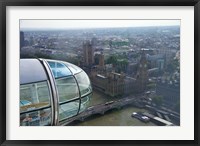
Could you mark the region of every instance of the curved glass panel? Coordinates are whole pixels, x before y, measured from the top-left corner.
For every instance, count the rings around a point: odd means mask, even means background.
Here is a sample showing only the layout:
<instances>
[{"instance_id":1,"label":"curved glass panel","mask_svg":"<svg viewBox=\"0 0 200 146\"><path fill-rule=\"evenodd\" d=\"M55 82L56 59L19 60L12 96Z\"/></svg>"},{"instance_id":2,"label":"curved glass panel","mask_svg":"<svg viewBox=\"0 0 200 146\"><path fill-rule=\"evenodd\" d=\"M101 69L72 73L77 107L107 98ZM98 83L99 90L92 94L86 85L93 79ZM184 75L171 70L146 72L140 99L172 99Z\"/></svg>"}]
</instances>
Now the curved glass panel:
<instances>
[{"instance_id":1,"label":"curved glass panel","mask_svg":"<svg viewBox=\"0 0 200 146\"><path fill-rule=\"evenodd\" d=\"M58 78L67 76L72 75L72 74L68 68L63 64L59 62L51 61L47 61L52 71L55 78Z\"/></svg>"},{"instance_id":2,"label":"curved glass panel","mask_svg":"<svg viewBox=\"0 0 200 146\"><path fill-rule=\"evenodd\" d=\"M42 65L39 60L35 59L20 59L20 84L26 84L34 82L38 82L42 81L47 80L47 77L44 69Z\"/></svg>"},{"instance_id":3,"label":"curved glass panel","mask_svg":"<svg viewBox=\"0 0 200 146\"><path fill-rule=\"evenodd\" d=\"M20 112L23 112L28 111L32 109L35 109L47 106L51 105L50 104L50 93L49 88L47 82L48 81L43 81L45 82L32 83L30 84L20 85Z\"/></svg>"},{"instance_id":4,"label":"curved glass panel","mask_svg":"<svg viewBox=\"0 0 200 146\"><path fill-rule=\"evenodd\" d=\"M77 115L79 107L79 99L75 101L74 101L64 104L60 105L59 108L59 121L69 118L73 116Z\"/></svg>"},{"instance_id":5,"label":"curved glass panel","mask_svg":"<svg viewBox=\"0 0 200 146\"><path fill-rule=\"evenodd\" d=\"M79 113L82 112L89 107L89 102L91 98L92 94L89 95L82 98L81 99L81 104Z\"/></svg>"},{"instance_id":6,"label":"curved glass panel","mask_svg":"<svg viewBox=\"0 0 200 146\"><path fill-rule=\"evenodd\" d=\"M20 125L23 126L39 126L50 125L51 123L51 116L50 101L51 93L50 95L49 87L47 81L43 81L45 82L32 83L30 84L20 85L20 113L24 112L28 112L24 114L20 114ZM33 112L32 110L36 110L37 108L38 110Z\"/></svg>"},{"instance_id":7,"label":"curved glass panel","mask_svg":"<svg viewBox=\"0 0 200 146\"><path fill-rule=\"evenodd\" d=\"M58 91L59 97L59 101L60 103L63 102L76 98L80 97L79 96L79 92L75 79L72 77L74 76L70 76L68 77L56 79L56 84Z\"/></svg>"},{"instance_id":8,"label":"curved glass panel","mask_svg":"<svg viewBox=\"0 0 200 146\"><path fill-rule=\"evenodd\" d=\"M70 69L73 74L76 74L82 71L82 69L77 66L67 62L64 62L65 65Z\"/></svg>"},{"instance_id":9,"label":"curved glass panel","mask_svg":"<svg viewBox=\"0 0 200 146\"><path fill-rule=\"evenodd\" d=\"M31 112L25 114L21 114L20 117L20 126L43 126L50 125L51 123L51 109L49 108L41 110L37 111Z\"/></svg>"},{"instance_id":10,"label":"curved glass panel","mask_svg":"<svg viewBox=\"0 0 200 146\"><path fill-rule=\"evenodd\" d=\"M80 73L75 75L76 78L79 85L81 96L82 97L92 92L92 89L90 81L88 75L83 71L81 72Z\"/></svg>"}]
</instances>

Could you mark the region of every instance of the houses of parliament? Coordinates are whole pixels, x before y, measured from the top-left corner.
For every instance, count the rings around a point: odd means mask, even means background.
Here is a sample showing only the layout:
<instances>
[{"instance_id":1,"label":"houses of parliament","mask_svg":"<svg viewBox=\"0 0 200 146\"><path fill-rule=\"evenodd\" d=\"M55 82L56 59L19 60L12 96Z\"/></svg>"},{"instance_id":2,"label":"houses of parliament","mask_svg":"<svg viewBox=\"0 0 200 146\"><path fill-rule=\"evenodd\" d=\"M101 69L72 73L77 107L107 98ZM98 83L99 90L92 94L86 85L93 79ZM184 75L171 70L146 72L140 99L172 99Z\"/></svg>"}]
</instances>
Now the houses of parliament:
<instances>
[{"instance_id":1,"label":"houses of parliament","mask_svg":"<svg viewBox=\"0 0 200 146\"><path fill-rule=\"evenodd\" d=\"M84 69L88 74L92 83L93 88L98 90L108 95L113 97L127 95L134 93L138 93L143 92L146 88L146 87L148 80L147 62L145 53L142 50L140 53L140 61L139 61L137 66L138 66L136 73L132 76L128 75L124 72L120 72L120 73L116 72L115 67L117 67L112 64L105 64L104 56L103 52L98 53L94 54L93 42L89 41L85 41L84 43L83 41L83 62L82 64ZM95 57L98 63L96 63L94 57Z\"/></svg>"}]
</instances>

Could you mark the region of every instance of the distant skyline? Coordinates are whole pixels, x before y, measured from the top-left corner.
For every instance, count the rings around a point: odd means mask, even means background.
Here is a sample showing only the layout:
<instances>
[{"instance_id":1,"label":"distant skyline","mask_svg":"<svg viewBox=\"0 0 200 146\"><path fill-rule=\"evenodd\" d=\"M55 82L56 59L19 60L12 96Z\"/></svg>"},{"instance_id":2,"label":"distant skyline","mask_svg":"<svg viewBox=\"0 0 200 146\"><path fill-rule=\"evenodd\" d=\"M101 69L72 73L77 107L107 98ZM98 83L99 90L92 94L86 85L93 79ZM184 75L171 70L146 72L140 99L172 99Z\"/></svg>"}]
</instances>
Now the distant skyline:
<instances>
[{"instance_id":1,"label":"distant skyline","mask_svg":"<svg viewBox=\"0 0 200 146\"><path fill-rule=\"evenodd\" d=\"M101 28L107 28L126 27L139 27L158 26L180 26L180 20L69 20L65 19L67 20L20 20L20 30L24 30L39 29L39 30L46 29L74 29Z\"/></svg>"}]
</instances>

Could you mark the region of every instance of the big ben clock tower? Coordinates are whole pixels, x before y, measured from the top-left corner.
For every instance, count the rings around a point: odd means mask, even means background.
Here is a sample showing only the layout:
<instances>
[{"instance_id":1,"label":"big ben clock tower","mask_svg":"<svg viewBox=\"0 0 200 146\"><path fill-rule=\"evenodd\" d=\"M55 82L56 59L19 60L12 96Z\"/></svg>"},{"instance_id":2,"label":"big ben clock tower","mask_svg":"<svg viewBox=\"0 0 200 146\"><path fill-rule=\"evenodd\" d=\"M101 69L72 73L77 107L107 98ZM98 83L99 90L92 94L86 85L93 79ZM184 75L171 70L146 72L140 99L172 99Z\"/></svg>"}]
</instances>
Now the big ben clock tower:
<instances>
[{"instance_id":1,"label":"big ben clock tower","mask_svg":"<svg viewBox=\"0 0 200 146\"><path fill-rule=\"evenodd\" d=\"M142 92L146 89L146 85L148 80L147 67L147 63L146 56L144 52L144 50L142 50L141 55L141 56L138 69L136 77L137 81L137 90L138 92Z\"/></svg>"}]
</instances>

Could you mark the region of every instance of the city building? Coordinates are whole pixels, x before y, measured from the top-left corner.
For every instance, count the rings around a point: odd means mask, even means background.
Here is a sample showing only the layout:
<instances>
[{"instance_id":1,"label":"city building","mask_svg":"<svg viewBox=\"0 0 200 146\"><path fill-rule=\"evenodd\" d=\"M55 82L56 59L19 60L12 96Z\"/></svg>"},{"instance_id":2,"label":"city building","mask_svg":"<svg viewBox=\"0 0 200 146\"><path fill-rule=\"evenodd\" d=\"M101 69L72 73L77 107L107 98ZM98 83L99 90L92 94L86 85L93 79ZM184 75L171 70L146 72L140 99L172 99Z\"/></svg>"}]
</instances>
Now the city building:
<instances>
[{"instance_id":1,"label":"city building","mask_svg":"<svg viewBox=\"0 0 200 146\"><path fill-rule=\"evenodd\" d=\"M112 70L108 69L107 70L107 65L104 65L104 57L102 53L100 54L99 61L99 65L93 66L89 74L92 84L94 88L95 89L99 90L104 93L110 96L116 96L127 95L133 93L143 92L146 88L147 83L148 79L148 75L147 64L146 56L144 52L141 53L141 58L138 64L139 68L138 67L136 76L131 77L124 73L123 72L119 73L115 72L114 68L112 66Z\"/></svg>"},{"instance_id":2,"label":"city building","mask_svg":"<svg viewBox=\"0 0 200 146\"><path fill-rule=\"evenodd\" d=\"M137 91L140 92L144 91L146 88L147 83L148 79L148 74L147 61L146 56L143 50L141 53L140 63L139 61L139 67L136 75L137 89L138 87Z\"/></svg>"},{"instance_id":3,"label":"city building","mask_svg":"<svg viewBox=\"0 0 200 146\"><path fill-rule=\"evenodd\" d=\"M99 66L103 68L104 66L104 55L101 51L101 54L99 56Z\"/></svg>"},{"instance_id":4,"label":"city building","mask_svg":"<svg viewBox=\"0 0 200 146\"><path fill-rule=\"evenodd\" d=\"M90 66L91 67L94 63L94 51L92 45L92 43L91 42L87 40L86 42L83 42L83 48L84 62L85 67L86 66Z\"/></svg>"},{"instance_id":5,"label":"city building","mask_svg":"<svg viewBox=\"0 0 200 146\"><path fill-rule=\"evenodd\" d=\"M180 84L170 84L166 82L165 83L159 82L157 82L156 89L156 94L159 95L163 96L163 103L170 108L172 108L178 104L180 103Z\"/></svg>"},{"instance_id":6,"label":"city building","mask_svg":"<svg viewBox=\"0 0 200 146\"><path fill-rule=\"evenodd\" d=\"M120 96L124 94L125 84L125 75L123 73L119 74L119 73L112 72L108 74L107 80L107 84L106 88L107 86L105 93L109 95L114 97L115 96Z\"/></svg>"},{"instance_id":7,"label":"city building","mask_svg":"<svg viewBox=\"0 0 200 146\"><path fill-rule=\"evenodd\" d=\"M154 55L147 55L147 60L149 61L151 68L158 68L160 72L161 71L164 70L165 64L165 55L163 54L158 54Z\"/></svg>"}]
</instances>

